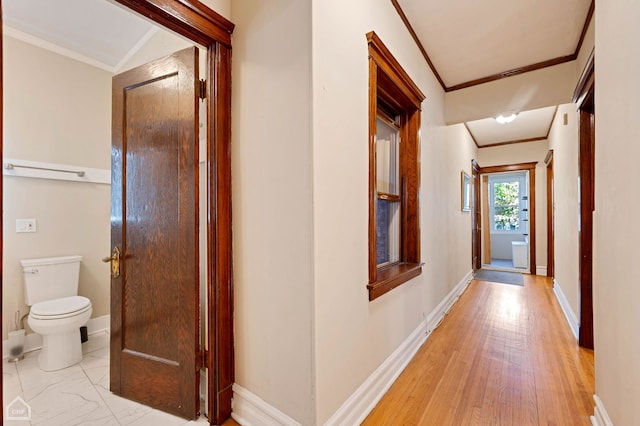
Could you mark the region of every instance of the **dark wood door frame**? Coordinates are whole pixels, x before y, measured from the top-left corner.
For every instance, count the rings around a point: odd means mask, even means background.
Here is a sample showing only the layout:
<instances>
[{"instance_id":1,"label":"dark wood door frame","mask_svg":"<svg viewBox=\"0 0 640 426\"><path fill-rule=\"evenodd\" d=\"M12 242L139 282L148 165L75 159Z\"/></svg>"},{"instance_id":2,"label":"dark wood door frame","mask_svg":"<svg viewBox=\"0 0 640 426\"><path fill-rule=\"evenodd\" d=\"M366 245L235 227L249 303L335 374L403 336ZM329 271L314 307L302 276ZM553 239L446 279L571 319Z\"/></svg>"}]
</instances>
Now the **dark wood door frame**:
<instances>
[{"instance_id":1,"label":"dark wood door frame","mask_svg":"<svg viewBox=\"0 0 640 426\"><path fill-rule=\"evenodd\" d=\"M120 4L185 37L208 48L208 73L210 80L207 86L208 108L207 151L207 249L209 254L207 261L208 334L209 352L201 355L208 370L208 396L209 420L211 424L220 424L231 415L232 386L234 379L233 328L233 310L231 216L231 163L230 152L231 116L231 35L234 28L233 24L198 1L192 0L169 1L163 0L115 0ZM2 148L2 88L0 84L0 148ZM0 195L2 195L2 174L0 174ZM2 58L0 54L0 78L2 75ZM0 35L0 53L3 48Z\"/></svg>"},{"instance_id":2,"label":"dark wood door frame","mask_svg":"<svg viewBox=\"0 0 640 426\"><path fill-rule=\"evenodd\" d=\"M579 343L581 347L594 348L593 333L593 298L592 289L593 267L593 212L595 208L595 130L594 79L595 75L594 58L593 53L589 59L581 78L574 93L573 101L577 103L579 111L579 172L580 182L579 195L580 199L579 256L580 310Z\"/></svg>"},{"instance_id":3,"label":"dark wood door frame","mask_svg":"<svg viewBox=\"0 0 640 426\"><path fill-rule=\"evenodd\" d=\"M554 277L555 273L555 265L554 242L555 240L554 227L554 158L553 150L550 149L545 159L545 163L547 167L547 277Z\"/></svg>"},{"instance_id":4,"label":"dark wood door frame","mask_svg":"<svg viewBox=\"0 0 640 426\"><path fill-rule=\"evenodd\" d=\"M471 206L471 218L472 222L471 226L472 230L472 268L474 272L482 267L481 242L481 236L482 232L481 221L480 192L480 167L476 161L472 159L471 164L472 177L471 175L471 189L472 193Z\"/></svg>"},{"instance_id":5,"label":"dark wood door frame","mask_svg":"<svg viewBox=\"0 0 640 426\"><path fill-rule=\"evenodd\" d=\"M481 175L495 173L522 171L529 171L529 190L528 199L529 203L528 207L529 211L529 228L528 232L529 236L529 248L530 270L530 274L535 275L536 273L536 230L535 221L536 216L535 177L535 169L538 162L532 162L528 163L521 163L517 164L482 167L478 168Z\"/></svg>"},{"instance_id":6,"label":"dark wood door frame","mask_svg":"<svg viewBox=\"0 0 640 426\"><path fill-rule=\"evenodd\" d=\"M3 57L4 59L3 50L3 37L2 14L2 0L0 0L0 164L3 164L3 116ZM3 248L4 244L0 244L0 287L3 287L2 272ZM0 241L4 241L3 234L4 215L0 215ZM0 200L4 200L3 189L3 173L0 173ZM3 389L3 384L0 382L0 397L4 402ZM3 291L0 291L0 307L3 306L3 299L2 297ZM3 322L4 316L0 316L0 322ZM0 365L0 373L3 373L3 367ZM4 417L4 408L3 410L3 419ZM1 307L0 312L2 311Z\"/></svg>"}]
</instances>

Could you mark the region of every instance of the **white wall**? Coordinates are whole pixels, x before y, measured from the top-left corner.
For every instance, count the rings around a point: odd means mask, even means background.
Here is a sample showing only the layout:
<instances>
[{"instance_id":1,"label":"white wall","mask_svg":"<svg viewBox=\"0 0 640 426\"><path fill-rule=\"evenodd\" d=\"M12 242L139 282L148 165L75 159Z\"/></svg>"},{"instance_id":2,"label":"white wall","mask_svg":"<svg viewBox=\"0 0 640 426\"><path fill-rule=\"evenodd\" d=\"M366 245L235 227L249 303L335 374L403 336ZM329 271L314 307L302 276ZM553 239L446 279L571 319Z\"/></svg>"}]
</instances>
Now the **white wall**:
<instances>
[{"instance_id":1,"label":"white wall","mask_svg":"<svg viewBox=\"0 0 640 426\"><path fill-rule=\"evenodd\" d=\"M540 141L498 146L494 147L482 148L478 150L478 162L481 167L533 162L538 162L535 171L536 213L535 223L536 227L536 266L539 268L546 268L547 263L546 194L546 167L544 160L548 151L548 144L546 140Z\"/></svg>"},{"instance_id":2,"label":"white wall","mask_svg":"<svg viewBox=\"0 0 640 426\"><path fill-rule=\"evenodd\" d=\"M595 44L595 20L596 19L592 18L590 23L585 34L582 45L575 62L576 64L576 81L579 79L587 63L588 59L594 48Z\"/></svg>"},{"instance_id":3,"label":"white wall","mask_svg":"<svg viewBox=\"0 0 640 426\"><path fill-rule=\"evenodd\" d=\"M231 16L231 6L232 0L199 0L204 4L225 18L230 20Z\"/></svg>"},{"instance_id":4,"label":"white wall","mask_svg":"<svg viewBox=\"0 0 640 426\"><path fill-rule=\"evenodd\" d=\"M110 169L111 99L111 74L8 37L4 37L4 67L4 156L10 158ZM13 315L18 308L23 316L26 312L19 259L74 254L83 255L80 273L79 294L92 299L94 317L109 314L109 277L107 268L99 259L109 253L110 239L110 185L34 179L4 176L3 199L3 340L13 326ZM15 233L16 218L35 218L37 222L37 233Z\"/></svg>"},{"instance_id":5,"label":"white wall","mask_svg":"<svg viewBox=\"0 0 640 426\"><path fill-rule=\"evenodd\" d=\"M574 314L579 318L580 310L579 272L578 237L579 208L578 201L578 130L579 126L577 108L576 104L566 104L559 106L548 138L549 148L554 151L554 196L555 260L555 268L554 277L557 285L561 287L563 293L566 297ZM564 114L567 114L567 125L564 124Z\"/></svg>"},{"instance_id":6,"label":"white wall","mask_svg":"<svg viewBox=\"0 0 640 426\"><path fill-rule=\"evenodd\" d=\"M464 126L444 126L444 94L388 0L345 2L284 0L266 3L255 0L238 0L231 3L234 24L233 163L236 382L302 424L323 424L470 271L470 215L460 211L460 170L470 171L470 161L478 153ZM423 109L421 137L421 211L423 275L370 303L367 295L368 200L368 54L365 34L374 29L427 96Z\"/></svg>"},{"instance_id":7,"label":"white wall","mask_svg":"<svg viewBox=\"0 0 640 426\"><path fill-rule=\"evenodd\" d=\"M593 289L594 299L594 321L596 389L614 425L640 425L640 356L640 311L638 303L640 295L637 243L640 239L640 225L637 219L640 208L640 169L637 164L640 153L640 97L640 57L635 54L640 36L640 4L634 1L625 0L612 2L596 1L596 54L597 62L595 92L596 127L595 182L594 269Z\"/></svg>"},{"instance_id":8,"label":"white wall","mask_svg":"<svg viewBox=\"0 0 640 426\"><path fill-rule=\"evenodd\" d=\"M289 0L234 0L231 5L233 20L236 25L233 38L232 152L233 194L234 271L236 382L302 424L313 424L313 327L313 247L311 101L311 1ZM338 212L343 208L332 203ZM337 122L326 125L341 125Z\"/></svg>"},{"instance_id":9,"label":"white wall","mask_svg":"<svg viewBox=\"0 0 640 426\"><path fill-rule=\"evenodd\" d=\"M327 0L313 2L313 149L315 256L315 348L316 424L323 424L362 383L401 343L471 269L470 215L460 211L460 170L470 171L470 160L475 156L475 146L462 126L446 129L444 119L444 94L390 2L386 0L358 0L350 1ZM368 54L365 33L375 31L426 96L422 111L420 216L422 259L425 263L422 275L372 302L367 301L368 257Z\"/></svg>"},{"instance_id":10,"label":"white wall","mask_svg":"<svg viewBox=\"0 0 640 426\"><path fill-rule=\"evenodd\" d=\"M513 259L512 242L517 241L524 241L524 235L520 234L502 233L491 233L490 241L491 245L491 255L492 259Z\"/></svg>"},{"instance_id":11,"label":"white wall","mask_svg":"<svg viewBox=\"0 0 640 426\"><path fill-rule=\"evenodd\" d=\"M110 170L111 158L111 80L113 74L5 35L3 64L4 110L4 138L3 155L8 158L73 165ZM19 259L70 254L79 254L83 256L80 273L79 294L88 297L93 303L93 318L109 314L109 269L100 259L110 253L110 185L93 184L4 176L3 215L4 250L3 261L3 340L14 326L13 316L17 309L23 315L28 311L24 301L22 276ZM122 67L126 69L166 55L189 45L184 39L167 31L160 30ZM15 233L15 220L20 218L36 218L38 233ZM200 57L206 57L206 52L201 50Z\"/></svg>"},{"instance_id":12,"label":"white wall","mask_svg":"<svg viewBox=\"0 0 640 426\"><path fill-rule=\"evenodd\" d=\"M457 123L497 116L506 111L525 111L570 102L575 85L576 77L576 60L565 63L475 86L446 93L446 123Z\"/></svg>"},{"instance_id":13,"label":"white wall","mask_svg":"<svg viewBox=\"0 0 640 426\"><path fill-rule=\"evenodd\" d=\"M123 64L116 71L116 75L133 68L194 45L194 43L174 33L161 29L161 27L156 27L156 31L137 52L136 52ZM206 48L201 48L199 52L200 61L203 62L203 56L206 60L207 51ZM205 78L203 75L199 78Z\"/></svg>"}]
</instances>

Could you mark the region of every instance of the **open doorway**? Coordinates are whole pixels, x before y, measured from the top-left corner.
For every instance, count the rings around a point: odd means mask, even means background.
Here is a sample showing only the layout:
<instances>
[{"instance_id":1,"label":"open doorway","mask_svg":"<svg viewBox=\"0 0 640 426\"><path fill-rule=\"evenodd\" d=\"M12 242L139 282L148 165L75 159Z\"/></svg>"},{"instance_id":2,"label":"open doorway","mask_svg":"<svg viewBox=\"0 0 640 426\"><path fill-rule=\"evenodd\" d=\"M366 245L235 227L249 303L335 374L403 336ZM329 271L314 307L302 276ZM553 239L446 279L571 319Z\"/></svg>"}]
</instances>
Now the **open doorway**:
<instances>
[{"instance_id":1,"label":"open doorway","mask_svg":"<svg viewBox=\"0 0 640 426\"><path fill-rule=\"evenodd\" d=\"M529 259L528 250L529 240L528 171L523 171L513 172L493 173L483 175L483 184L485 200L485 229L489 229L485 236L485 251L486 255L483 261L483 267L492 269L522 272L529 269Z\"/></svg>"},{"instance_id":2,"label":"open doorway","mask_svg":"<svg viewBox=\"0 0 640 426\"><path fill-rule=\"evenodd\" d=\"M491 269L505 271L535 274L535 178L535 167L537 163L525 163L510 165L479 168L480 182L480 212L482 230L479 234L481 250L481 261L483 269Z\"/></svg>"},{"instance_id":3,"label":"open doorway","mask_svg":"<svg viewBox=\"0 0 640 426\"><path fill-rule=\"evenodd\" d=\"M229 137L230 93L230 35L233 25L198 2L175 2L168 4L156 1L123 1L124 10L132 9L164 28L170 28L191 45L200 43L205 49L203 66L210 79L203 91L211 103L203 108L205 112L205 123L201 128L203 155L200 165L201 187L206 190L201 194L203 212L201 222L201 253L209 253L199 260L204 270L201 275L204 279L200 292L203 304L201 309L211 314L201 320L204 326L201 334L217 344L201 351L194 348L193 356L197 364L208 367L208 390L209 420L213 423L220 423L229 416L231 408L231 385L233 381L233 364L231 278L230 178ZM59 135L62 128L82 127L80 142L77 149L59 150L46 145L44 149L33 149L31 158L49 152L54 154L67 153L66 157L48 159L53 163L78 164L79 152L96 150L89 142L106 135L95 126L88 126L76 117L72 120L58 120L59 127L49 135ZM74 4L44 2L43 7L51 6L58 13L84 22L90 28L95 27L103 17L98 13L81 13ZM96 275L87 264L81 272L81 283L100 275L102 269L108 277L108 269L99 263L101 257L108 253L108 245L99 244L97 249L87 251L84 258L96 265ZM75 251L79 240L96 240L97 227L80 234L77 240L68 237L63 227L48 227L61 237L57 249ZM3 286L8 297L3 300L4 324L8 323L6 311L13 313L13 307L4 307L6 303L19 302L24 299L16 292L11 294L9 286L21 285L21 279L5 279L10 270L3 269ZM84 221L87 217L96 216L96 204L72 195L71 211ZM70 102L70 92L58 87L52 87L60 90L60 95L52 99L58 103L50 111L51 116L67 107ZM65 191L76 185L82 186L83 190L101 194L105 192L94 182L83 182L65 182ZM35 116L35 108L27 108L31 113L29 130L38 129L44 122ZM50 217L54 210L67 203L55 198L41 218ZM52 73L52 68L43 68L36 62L24 70L40 69L44 73ZM110 140L107 132L108 149L100 149L109 164ZM81 227L82 221L67 217L73 227ZM110 121L109 102L105 102L106 122ZM108 291L106 296L93 297L96 303L100 299L108 305ZM43 220L38 230L41 236L45 231L47 223ZM93 89L83 92L89 97L98 96ZM108 169L100 164L89 164L94 169ZM7 18L6 0L3 4L3 18ZM42 186L43 179L30 186ZM3 129L12 130L5 120ZM7 104L5 110L18 111ZM50 253L42 253L28 256L46 256ZM9 85L3 85L3 92L8 92ZM76 80L76 90L83 81ZM4 251L5 258L14 252ZM45 158L32 158L42 163ZM105 217L109 220L108 203ZM69 407L80 413L79 407ZM3 199L10 194L4 190ZM69 143L69 139L62 137L63 142ZM43 103L35 103L42 110ZM32 139L36 141L43 141L42 137ZM32 97L24 96L26 103ZM101 0L99 3L114 6ZM33 241L31 247L39 247ZM8 44L4 43L5 55ZM3 69L8 63L3 60ZM5 139L3 148L8 147ZM82 1L83 6L89 3Z\"/></svg>"}]
</instances>

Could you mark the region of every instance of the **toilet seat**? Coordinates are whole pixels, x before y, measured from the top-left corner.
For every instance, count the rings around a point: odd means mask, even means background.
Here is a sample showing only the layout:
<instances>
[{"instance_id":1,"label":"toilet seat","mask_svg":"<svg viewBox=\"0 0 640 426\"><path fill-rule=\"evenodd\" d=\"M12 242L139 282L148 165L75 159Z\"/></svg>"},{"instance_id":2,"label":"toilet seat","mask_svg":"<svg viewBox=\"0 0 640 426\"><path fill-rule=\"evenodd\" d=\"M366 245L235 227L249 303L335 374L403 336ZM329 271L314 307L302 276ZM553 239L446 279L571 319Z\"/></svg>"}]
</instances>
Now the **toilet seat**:
<instances>
[{"instance_id":1,"label":"toilet seat","mask_svg":"<svg viewBox=\"0 0 640 426\"><path fill-rule=\"evenodd\" d=\"M88 298L81 296L72 296L70 297L60 298L37 303L32 306L29 316L34 319L43 320L54 320L77 316L92 309L91 303Z\"/></svg>"}]
</instances>

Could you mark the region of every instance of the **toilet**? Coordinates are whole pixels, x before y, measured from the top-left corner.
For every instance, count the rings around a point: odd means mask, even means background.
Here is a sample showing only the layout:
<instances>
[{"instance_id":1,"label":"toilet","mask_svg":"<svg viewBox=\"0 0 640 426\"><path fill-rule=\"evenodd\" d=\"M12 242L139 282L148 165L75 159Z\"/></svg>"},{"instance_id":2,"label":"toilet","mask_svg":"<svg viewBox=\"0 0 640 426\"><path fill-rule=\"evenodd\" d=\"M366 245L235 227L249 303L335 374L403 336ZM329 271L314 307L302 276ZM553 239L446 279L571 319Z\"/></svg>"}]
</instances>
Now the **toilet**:
<instances>
[{"instance_id":1,"label":"toilet","mask_svg":"<svg viewBox=\"0 0 640 426\"><path fill-rule=\"evenodd\" d=\"M42 336L42 349L38 359L39 367L45 371L59 370L74 365L82 360L81 338L79 328L87 323L92 313L92 305L88 298L77 295L80 264L82 257L78 255L20 260L24 278L25 302L30 308L28 323L31 329Z\"/></svg>"}]
</instances>

